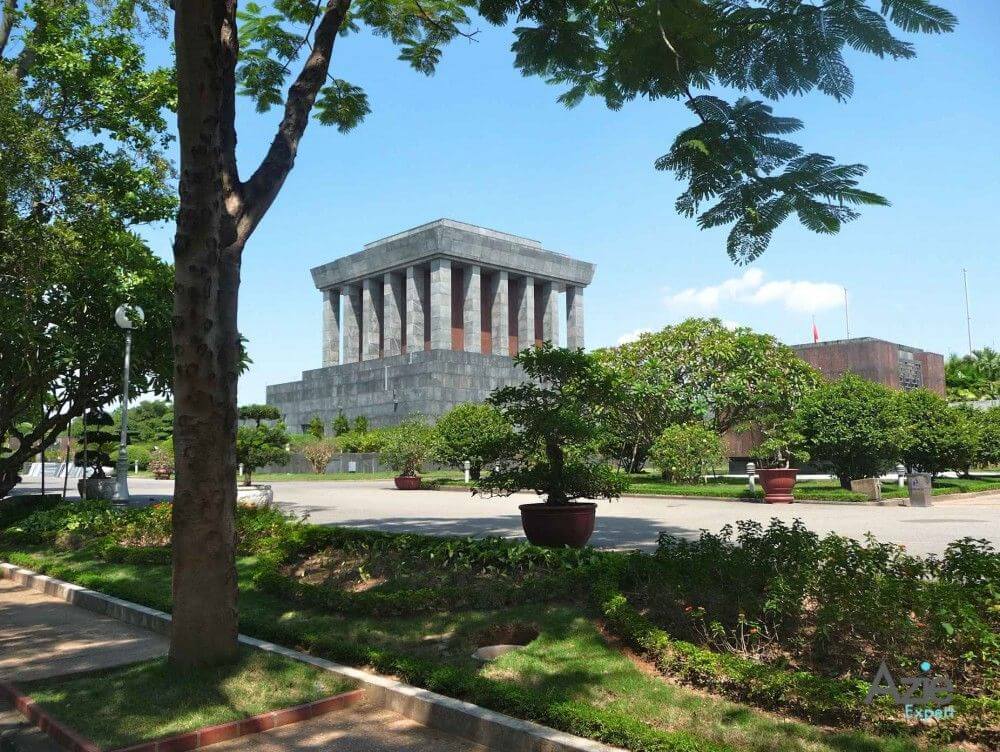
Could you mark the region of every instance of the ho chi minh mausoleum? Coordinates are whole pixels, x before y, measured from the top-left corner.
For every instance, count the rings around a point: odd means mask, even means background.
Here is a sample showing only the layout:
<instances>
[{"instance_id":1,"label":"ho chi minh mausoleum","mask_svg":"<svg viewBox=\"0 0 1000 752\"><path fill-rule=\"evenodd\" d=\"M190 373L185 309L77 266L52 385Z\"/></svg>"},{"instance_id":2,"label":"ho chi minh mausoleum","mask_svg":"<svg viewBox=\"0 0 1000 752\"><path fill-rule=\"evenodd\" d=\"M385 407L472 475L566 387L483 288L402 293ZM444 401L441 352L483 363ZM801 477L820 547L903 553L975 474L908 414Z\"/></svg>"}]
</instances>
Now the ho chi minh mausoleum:
<instances>
[{"instance_id":1,"label":"ho chi minh mausoleum","mask_svg":"<svg viewBox=\"0 0 1000 752\"><path fill-rule=\"evenodd\" d=\"M352 418L363 414L373 426L393 424L414 413L434 419L459 403L484 400L494 388L519 382L522 377L510 355L544 340L560 344L561 319L565 318L565 345L571 349L584 346L583 290L593 279L594 265L545 249L536 241L443 218L368 244L362 250L312 269L313 281L321 293L323 309L323 367L303 372L301 381L267 386L267 403L280 409L291 432L301 431L315 415L328 424L340 413Z\"/></svg>"}]
</instances>

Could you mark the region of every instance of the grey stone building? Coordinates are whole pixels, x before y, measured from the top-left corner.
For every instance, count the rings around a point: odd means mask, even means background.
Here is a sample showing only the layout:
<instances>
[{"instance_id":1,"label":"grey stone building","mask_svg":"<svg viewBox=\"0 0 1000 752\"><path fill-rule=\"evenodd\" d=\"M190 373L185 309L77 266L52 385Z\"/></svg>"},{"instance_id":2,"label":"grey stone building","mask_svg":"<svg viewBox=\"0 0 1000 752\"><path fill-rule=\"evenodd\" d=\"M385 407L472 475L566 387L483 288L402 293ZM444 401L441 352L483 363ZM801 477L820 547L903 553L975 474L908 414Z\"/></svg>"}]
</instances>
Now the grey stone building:
<instances>
[{"instance_id":1,"label":"grey stone building","mask_svg":"<svg viewBox=\"0 0 1000 752\"><path fill-rule=\"evenodd\" d=\"M494 388L518 382L522 377L510 355L542 341L561 343L560 328L565 325L565 345L570 348L584 347L583 291L593 278L595 265L544 249L539 242L443 218L368 244L362 250L310 270L323 301L323 367L303 372L301 381L267 386L267 403L280 408L291 431L301 431L315 415L328 424L341 412L350 418L363 414L374 426L394 424L413 413L435 418L459 403L484 400Z\"/></svg>"}]
</instances>

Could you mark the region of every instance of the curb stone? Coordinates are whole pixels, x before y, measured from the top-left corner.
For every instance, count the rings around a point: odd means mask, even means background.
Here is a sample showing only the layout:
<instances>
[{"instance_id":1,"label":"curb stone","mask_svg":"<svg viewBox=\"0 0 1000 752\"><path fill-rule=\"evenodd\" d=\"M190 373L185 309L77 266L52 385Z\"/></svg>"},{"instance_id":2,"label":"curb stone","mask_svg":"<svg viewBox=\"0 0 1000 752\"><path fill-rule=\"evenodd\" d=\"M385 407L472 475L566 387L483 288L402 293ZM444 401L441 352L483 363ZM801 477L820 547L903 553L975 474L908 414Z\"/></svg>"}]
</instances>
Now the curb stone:
<instances>
[{"instance_id":1,"label":"curb stone","mask_svg":"<svg viewBox=\"0 0 1000 752\"><path fill-rule=\"evenodd\" d=\"M213 725L136 744L128 747L105 750L67 726L50 714L14 683L0 680L0 697L6 697L28 720L69 752L186 752L278 727L312 719L357 703L365 697L365 690L354 690L300 705L267 712L222 724Z\"/></svg>"},{"instance_id":2,"label":"curb stone","mask_svg":"<svg viewBox=\"0 0 1000 752\"><path fill-rule=\"evenodd\" d=\"M240 634L239 643L261 650L274 653L327 670L358 682L365 692L368 700L431 728L458 736L498 752L625 752L619 748L516 718L366 671L342 665L279 645ZM85 609L164 635L170 636L171 615L25 569L9 563L0 563L0 576Z\"/></svg>"}]
</instances>

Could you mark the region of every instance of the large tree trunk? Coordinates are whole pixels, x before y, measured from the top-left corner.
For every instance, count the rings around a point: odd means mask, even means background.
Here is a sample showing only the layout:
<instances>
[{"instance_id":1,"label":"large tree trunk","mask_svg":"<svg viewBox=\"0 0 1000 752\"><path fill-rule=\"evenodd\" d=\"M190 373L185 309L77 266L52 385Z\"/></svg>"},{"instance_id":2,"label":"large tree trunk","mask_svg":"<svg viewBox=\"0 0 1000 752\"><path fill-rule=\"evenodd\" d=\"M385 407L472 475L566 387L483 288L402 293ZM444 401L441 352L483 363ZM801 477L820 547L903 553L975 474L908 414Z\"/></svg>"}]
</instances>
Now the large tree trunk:
<instances>
[{"instance_id":1,"label":"large tree trunk","mask_svg":"<svg viewBox=\"0 0 1000 752\"><path fill-rule=\"evenodd\" d=\"M175 359L174 386L175 495L173 509L173 619L169 659L176 665L191 667L226 662L236 657L238 629L235 535L237 391L239 348L237 309L242 249L273 201L292 167L317 94L327 76L332 48L351 0L327 0L301 71L289 89L283 119L263 161L246 183L240 180L236 162L235 98L238 49L235 0L174 0L180 155L180 204L174 250L175 274L173 337Z\"/></svg>"},{"instance_id":2,"label":"large tree trunk","mask_svg":"<svg viewBox=\"0 0 1000 752\"><path fill-rule=\"evenodd\" d=\"M173 342L175 355L174 402L175 489L173 511L173 618L169 660L178 666L195 667L230 661L236 656L238 627L235 534L237 389L239 342L237 314L240 257L225 202L223 112L227 96L222 30L227 18L226 2L177 2L175 36L177 50L178 114L180 149L180 204L175 242L175 288Z\"/></svg>"}]
</instances>

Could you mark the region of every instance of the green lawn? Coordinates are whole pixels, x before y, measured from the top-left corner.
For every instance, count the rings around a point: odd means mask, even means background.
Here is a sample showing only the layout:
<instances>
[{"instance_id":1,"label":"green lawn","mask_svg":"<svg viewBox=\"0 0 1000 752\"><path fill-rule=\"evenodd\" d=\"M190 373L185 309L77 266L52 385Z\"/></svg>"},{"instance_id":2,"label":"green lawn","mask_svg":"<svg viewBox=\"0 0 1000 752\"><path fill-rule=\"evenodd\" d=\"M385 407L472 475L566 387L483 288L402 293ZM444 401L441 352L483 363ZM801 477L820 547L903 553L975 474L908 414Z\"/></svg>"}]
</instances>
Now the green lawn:
<instances>
[{"instance_id":1,"label":"green lawn","mask_svg":"<svg viewBox=\"0 0 1000 752\"><path fill-rule=\"evenodd\" d=\"M936 748L923 741L822 728L784 718L668 682L633 661L604 638L589 614L574 604L535 604L496 611L439 612L403 618L380 618L332 613L289 603L257 589L252 579L258 564L253 557L239 559L241 631L345 663L370 666L383 673L524 718L641 750L709 752L912 752ZM114 564L90 560L84 554L38 550L0 553L0 558L127 599L169 611L170 571L168 566ZM525 648L484 667L469 658L491 629L514 624L532 626L539 636ZM89 707L95 711L101 706L94 698ZM122 692L120 709L128 707Z\"/></svg>"},{"instance_id":2,"label":"green lawn","mask_svg":"<svg viewBox=\"0 0 1000 752\"><path fill-rule=\"evenodd\" d=\"M373 473L360 470L354 473L343 472L319 474L310 472L306 473L255 473L252 477L253 483L266 483L288 481L354 481L377 480L391 480L397 473L390 471ZM429 480L443 479L461 482L464 474L460 471L441 470L427 473L423 477ZM130 471L128 476L138 478L153 478L153 473L146 471L134 472ZM242 476L238 481L242 483Z\"/></svg>"},{"instance_id":3,"label":"green lawn","mask_svg":"<svg viewBox=\"0 0 1000 752\"><path fill-rule=\"evenodd\" d=\"M103 749L113 749L231 721L332 696L355 687L353 683L330 672L274 654L245 650L236 665L188 671L174 669L162 658L67 679L48 679L21 685L33 698L56 717Z\"/></svg>"}]
</instances>

